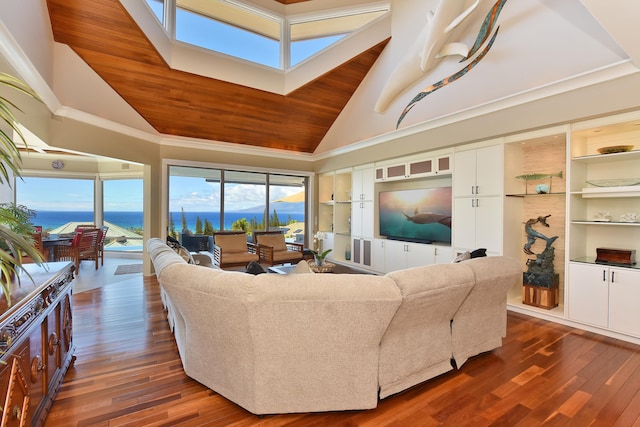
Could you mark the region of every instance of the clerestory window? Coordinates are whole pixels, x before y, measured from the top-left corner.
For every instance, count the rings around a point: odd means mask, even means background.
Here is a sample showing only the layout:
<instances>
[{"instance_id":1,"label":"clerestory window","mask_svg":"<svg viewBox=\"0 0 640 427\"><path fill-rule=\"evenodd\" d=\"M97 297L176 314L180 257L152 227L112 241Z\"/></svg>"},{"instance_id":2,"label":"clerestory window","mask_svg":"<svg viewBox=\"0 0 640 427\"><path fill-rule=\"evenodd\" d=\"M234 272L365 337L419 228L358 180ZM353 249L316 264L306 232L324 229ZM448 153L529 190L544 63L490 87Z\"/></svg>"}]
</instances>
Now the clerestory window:
<instances>
[{"instance_id":1,"label":"clerestory window","mask_svg":"<svg viewBox=\"0 0 640 427\"><path fill-rule=\"evenodd\" d=\"M300 16L284 17L235 0L174 0L146 0L153 13L163 25L169 34L175 34L176 40L274 68L284 69L292 67L321 51L368 24L389 11L388 4L340 10ZM170 4L175 4L175 13L166 13L165 9Z\"/></svg>"}]
</instances>

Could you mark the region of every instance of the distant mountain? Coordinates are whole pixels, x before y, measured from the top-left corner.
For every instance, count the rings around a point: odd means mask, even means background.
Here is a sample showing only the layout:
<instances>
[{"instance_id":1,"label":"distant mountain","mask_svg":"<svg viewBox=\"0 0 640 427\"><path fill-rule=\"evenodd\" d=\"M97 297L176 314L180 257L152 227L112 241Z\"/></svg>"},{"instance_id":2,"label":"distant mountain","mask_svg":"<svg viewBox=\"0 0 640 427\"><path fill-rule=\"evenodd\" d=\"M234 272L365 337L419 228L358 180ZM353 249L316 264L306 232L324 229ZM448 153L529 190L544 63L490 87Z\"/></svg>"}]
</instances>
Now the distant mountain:
<instances>
[{"instance_id":1,"label":"distant mountain","mask_svg":"<svg viewBox=\"0 0 640 427\"><path fill-rule=\"evenodd\" d=\"M305 195L303 191L277 200L270 203L270 210L269 215L272 215L274 208L280 218L282 214L303 214L305 206ZM248 213L259 214L263 213L266 205L260 205L248 208L238 211Z\"/></svg>"}]
</instances>

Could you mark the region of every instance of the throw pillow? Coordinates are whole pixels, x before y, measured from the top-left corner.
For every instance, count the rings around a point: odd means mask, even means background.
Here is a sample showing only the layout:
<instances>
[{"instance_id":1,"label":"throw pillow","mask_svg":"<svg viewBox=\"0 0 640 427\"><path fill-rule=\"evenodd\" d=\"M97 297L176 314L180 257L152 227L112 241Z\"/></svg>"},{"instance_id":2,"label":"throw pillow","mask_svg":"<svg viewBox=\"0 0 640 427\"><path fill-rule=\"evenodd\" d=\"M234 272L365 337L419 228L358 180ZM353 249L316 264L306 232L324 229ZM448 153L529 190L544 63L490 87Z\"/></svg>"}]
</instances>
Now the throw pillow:
<instances>
[{"instance_id":1,"label":"throw pillow","mask_svg":"<svg viewBox=\"0 0 640 427\"><path fill-rule=\"evenodd\" d=\"M301 274L314 273L314 272L310 267L307 261L305 260L301 260L300 262L296 264L296 267L289 273L292 274Z\"/></svg>"},{"instance_id":2,"label":"throw pillow","mask_svg":"<svg viewBox=\"0 0 640 427\"><path fill-rule=\"evenodd\" d=\"M471 258L471 254L469 251L465 251L465 252L460 254L453 259L452 262L453 263L458 263L467 260Z\"/></svg>"},{"instance_id":3,"label":"throw pillow","mask_svg":"<svg viewBox=\"0 0 640 427\"><path fill-rule=\"evenodd\" d=\"M475 250L470 253L470 258L486 257L487 256L486 253L487 249L485 248L480 248Z\"/></svg>"},{"instance_id":4,"label":"throw pillow","mask_svg":"<svg viewBox=\"0 0 640 427\"><path fill-rule=\"evenodd\" d=\"M256 275L266 273L264 269L259 263L255 261L251 261L247 266L246 269L246 273Z\"/></svg>"}]
</instances>

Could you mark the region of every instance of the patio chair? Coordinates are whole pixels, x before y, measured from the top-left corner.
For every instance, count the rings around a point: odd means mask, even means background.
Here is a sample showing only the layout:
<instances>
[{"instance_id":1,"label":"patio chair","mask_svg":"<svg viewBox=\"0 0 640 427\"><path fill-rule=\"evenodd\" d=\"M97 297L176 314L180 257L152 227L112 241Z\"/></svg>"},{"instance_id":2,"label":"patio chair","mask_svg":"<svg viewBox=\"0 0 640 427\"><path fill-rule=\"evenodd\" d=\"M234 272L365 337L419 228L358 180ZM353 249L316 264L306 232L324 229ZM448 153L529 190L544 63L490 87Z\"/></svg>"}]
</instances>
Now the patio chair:
<instances>
[{"instance_id":1,"label":"patio chair","mask_svg":"<svg viewBox=\"0 0 640 427\"><path fill-rule=\"evenodd\" d=\"M254 231L254 242L257 244L261 262L271 265L290 263L296 263L302 260L304 247L301 243L286 242L284 234L278 231Z\"/></svg>"},{"instance_id":2,"label":"patio chair","mask_svg":"<svg viewBox=\"0 0 640 427\"><path fill-rule=\"evenodd\" d=\"M260 258L257 250L257 246L247 241L247 234L243 231L221 231L213 234L213 252L214 264L221 268L237 266L245 266L252 261L259 261Z\"/></svg>"},{"instance_id":3,"label":"patio chair","mask_svg":"<svg viewBox=\"0 0 640 427\"><path fill-rule=\"evenodd\" d=\"M55 259L59 261L74 261L76 274L79 274L79 269L81 261L86 260L91 260L95 261L95 269L99 269L99 251L98 247L103 231L100 229L83 228L78 231L70 244L66 245L54 246L55 255Z\"/></svg>"}]
</instances>

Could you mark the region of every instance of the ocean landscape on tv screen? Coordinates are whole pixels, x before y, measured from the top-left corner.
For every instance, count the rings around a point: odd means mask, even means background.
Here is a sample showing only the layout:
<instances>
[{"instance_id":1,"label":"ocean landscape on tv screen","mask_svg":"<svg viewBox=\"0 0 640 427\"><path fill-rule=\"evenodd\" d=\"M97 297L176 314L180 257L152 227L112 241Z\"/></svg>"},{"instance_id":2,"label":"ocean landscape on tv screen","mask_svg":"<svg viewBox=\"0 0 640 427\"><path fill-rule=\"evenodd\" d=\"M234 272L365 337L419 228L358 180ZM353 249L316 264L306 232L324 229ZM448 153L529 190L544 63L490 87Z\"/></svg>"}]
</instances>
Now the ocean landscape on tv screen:
<instances>
[{"instance_id":1,"label":"ocean landscape on tv screen","mask_svg":"<svg viewBox=\"0 0 640 427\"><path fill-rule=\"evenodd\" d=\"M379 229L380 235L392 239L426 243L435 242L451 243L452 187L433 188L406 190L385 191L379 192Z\"/></svg>"}]
</instances>

